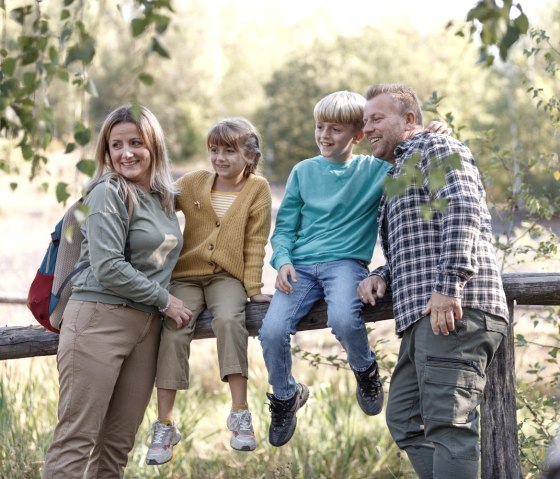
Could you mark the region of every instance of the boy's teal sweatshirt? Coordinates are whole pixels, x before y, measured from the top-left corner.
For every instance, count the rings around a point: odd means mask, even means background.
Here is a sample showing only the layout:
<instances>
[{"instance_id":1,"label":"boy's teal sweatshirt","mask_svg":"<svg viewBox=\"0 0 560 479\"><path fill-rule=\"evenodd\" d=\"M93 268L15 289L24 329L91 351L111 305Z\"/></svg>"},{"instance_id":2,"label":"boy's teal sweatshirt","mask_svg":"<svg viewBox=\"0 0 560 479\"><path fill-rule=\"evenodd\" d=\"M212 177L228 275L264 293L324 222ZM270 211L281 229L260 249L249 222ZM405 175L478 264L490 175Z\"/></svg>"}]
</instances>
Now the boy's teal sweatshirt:
<instances>
[{"instance_id":1,"label":"boy's teal sweatshirt","mask_svg":"<svg viewBox=\"0 0 560 479\"><path fill-rule=\"evenodd\" d=\"M355 259L370 263L377 237L377 212L382 194L386 173L392 167L389 163L371 156L355 155L347 162L332 162L322 156L307 159L299 163L293 168L286 185L286 190L277 215L275 228L271 241L273 249L271 264L277 271L285 263L300 264L322 263L342 259Z\"/></svg>"}]
</instances>

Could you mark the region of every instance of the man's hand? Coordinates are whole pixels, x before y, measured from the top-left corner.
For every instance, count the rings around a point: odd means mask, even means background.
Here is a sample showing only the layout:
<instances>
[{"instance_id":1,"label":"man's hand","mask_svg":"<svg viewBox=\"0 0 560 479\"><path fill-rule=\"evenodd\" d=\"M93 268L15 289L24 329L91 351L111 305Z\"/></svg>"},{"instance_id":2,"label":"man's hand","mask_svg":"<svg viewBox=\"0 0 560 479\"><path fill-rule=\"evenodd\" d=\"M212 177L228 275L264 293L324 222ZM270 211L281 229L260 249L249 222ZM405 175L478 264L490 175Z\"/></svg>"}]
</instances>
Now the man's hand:
<instances>
[{"instance_id":1,"label":"man's hand","mask_svg":"<svg viewBox=\"0 0 560 479\"><path fill-rule=\"evenodd\" d=\"M422 312L423 316L430 314L430 320L433 332L436 336L440 332L446 336L451 332L455 330L455 321L461 320L463 315L460 298L453 297L444 295L436 292L432 292L432 295L426 307Z\"/></svg>"},{"instance_id":2,"label":"man's hand","mask_svg":"<svg viewBox=\"0 0 560 479\"><path fill-rule=\"evenodd\" d=\"M435 120L433 121L432 121L424 131L424 132L431 133L437 133L450 136L452 132L452 130L447 123L436 120Z\"/></svg>"},{"instance_id":3,"label":"man's hand","mask_svg":"<svg viewBox=\"0 0 560 479\"><path fill-rule=\"evenodd\" d=\"M293 291L293 287L291 282L297 282L297 277L295 269L292 264L288 263L282 266L278 272L275 285L275 288L287 294L291 294Z\"/></svg>"},{"instance_id":4,"label":"man's hand","mask_svg":"<svg viewBox=\"0 0 560 479\"><path fill-rule=\"evenodd\" d=\"M377 275L373 275L367 277L361 281L357 289L357 292L360 297L361 301L365 304L369 304L373 306L377 303L377 300L383 297L386 291L386 283L384 279Z\"/></svg>"}]
</instances>

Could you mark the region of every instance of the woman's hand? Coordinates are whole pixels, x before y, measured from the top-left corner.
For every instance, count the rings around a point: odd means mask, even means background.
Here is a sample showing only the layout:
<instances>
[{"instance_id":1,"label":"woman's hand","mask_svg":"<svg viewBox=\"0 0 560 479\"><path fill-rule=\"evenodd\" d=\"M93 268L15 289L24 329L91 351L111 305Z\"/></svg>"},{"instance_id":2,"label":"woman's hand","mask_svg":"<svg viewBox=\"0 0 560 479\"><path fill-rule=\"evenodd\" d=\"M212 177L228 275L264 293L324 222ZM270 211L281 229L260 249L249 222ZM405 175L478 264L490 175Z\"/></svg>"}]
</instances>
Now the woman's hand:
<instances>
[{"instance_id":1,"label":"woman's hand","mask_svg":"<svg viewBox=\"0 0 560 479\"><path fill-rule=\"evenodd\" d=\"M177 329L181 328L185 326L189 323L192 318L192 312L183 301L176 297L170 294L169 297L169 306L166 312L166 316L175 321Z\"/></svg>"},{"instance_id":2,"label":"woman's hand","mask_svg":"<svg viewBox=\"0 0 560 479\"><path fill-rule=\"evenodd\" d=\"M250 301L252 302L259 303L266 303L264 302L270 303L272 298L272 295L266 294L257 294L250 297Z\"/></svg>"},{"instance_id":3,"label":"woman's hand","mask_svg":"<svg viewBox=\"0 0 560 479\"><path fill-rule=\"evenodd\" d=\"M424 131L428 133L437 133L450 136L452 132L452 129L447 123L436 120L433 120Z\"/></svg>"}]
</instances>

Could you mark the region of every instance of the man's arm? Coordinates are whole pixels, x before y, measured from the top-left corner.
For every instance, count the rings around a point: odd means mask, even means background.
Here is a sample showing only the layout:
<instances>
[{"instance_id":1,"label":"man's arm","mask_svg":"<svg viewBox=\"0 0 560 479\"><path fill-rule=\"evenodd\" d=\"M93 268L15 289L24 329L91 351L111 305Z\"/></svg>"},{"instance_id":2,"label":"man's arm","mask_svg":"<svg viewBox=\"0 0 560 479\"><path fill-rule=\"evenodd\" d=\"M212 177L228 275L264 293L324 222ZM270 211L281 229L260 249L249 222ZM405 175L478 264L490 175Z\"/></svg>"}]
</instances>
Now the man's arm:
<instances>
[{"instance_id":1,"label":"man's arm","mask_svg":"<svg viewBox=\"0 0 560 479\"><path fill-rule=\"evenodd\" d=\"M426 173L438 166L447 170L445 185L432 193L434 200L444 200L445 206L441 212L440 251L432 296L423 313L430 314L432 328L435 334L447 334L455 329L455 321L462 318L461 300L465 284L477 271L476 251L478 238L480 233L480 210L481 198L484 194L478 172L469 149L456 140L436 137L431 148L426 150L424 159L429 167L423 169L425 176L425 184L430 185ZM454 166L447 164L452 154L454 158L453 163L461 163Z\"/></svg>"}]
</instances>

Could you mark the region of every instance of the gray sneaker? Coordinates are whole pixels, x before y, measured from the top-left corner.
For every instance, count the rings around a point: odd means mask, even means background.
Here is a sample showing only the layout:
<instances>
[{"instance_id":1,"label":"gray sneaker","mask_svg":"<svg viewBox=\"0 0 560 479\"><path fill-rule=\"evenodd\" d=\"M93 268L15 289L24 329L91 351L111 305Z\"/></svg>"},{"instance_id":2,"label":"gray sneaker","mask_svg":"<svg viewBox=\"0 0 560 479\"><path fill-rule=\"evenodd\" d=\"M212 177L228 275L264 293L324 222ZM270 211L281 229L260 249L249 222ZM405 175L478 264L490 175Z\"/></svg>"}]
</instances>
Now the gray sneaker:
<instances>
[{"instance_id":1,"label":"gray sneaker","mask_svg":"<svg viewBox=\"0 0 560 479\"><path fill-rule=\"evenodd\" d=\"M357 390L356 392L357 400L364 413L370 416L377 415L382 411L384 398L384 394L382 385L379 374L377 361L376 363L375 359L371 366L366 370L362 372L353 371L357 381Z\"/></svg>"},{"instance_id":2,"label":"gray sneaker","mask_svg":"<svg viewBox=\"0 0 560 479\"><path fill-rule=\"evenodd\" d=\"M227 427L232 433L230 444L233 449L240 451L253 451L256 447L256 441L252 423L252 417L250 411L246 410L242 410L237 412L231 412L227 420Z\"/></svg>"},{"instance_id":3,"label":"gray sneaker","mask_svg":"<svg viewBox=\"0 0 560 479\"><path fill-rule=\"evenodd\" d=\"M269 429L269 441L271 445L278 447L282 446L290 440L294 433L296 428L297 422L296 412L305 404L309 396L308 388L304 384L298 383L295 394L292 398L285 400L279 400L273 394L267 393L267 396L270 401L269 407L271 414L271 423Z\"/></svg>"},{"instance_id":4,"label":"gray sneaker","mask_svg":"<svg viewBox=\"0 0 560 479\"><path fill-rule=\"evenodd\" d=\"M147 454L146 461L147 465L158 465L166 463L172 459L173 453L173 446L177 444L181 438L181 435L175 425L168 425L155 421L152 426L152 440Z\"/></svg>"}]
</instances>

